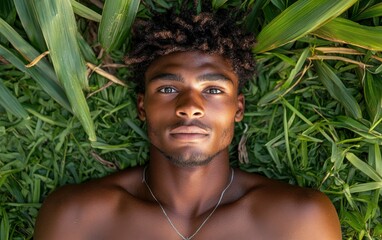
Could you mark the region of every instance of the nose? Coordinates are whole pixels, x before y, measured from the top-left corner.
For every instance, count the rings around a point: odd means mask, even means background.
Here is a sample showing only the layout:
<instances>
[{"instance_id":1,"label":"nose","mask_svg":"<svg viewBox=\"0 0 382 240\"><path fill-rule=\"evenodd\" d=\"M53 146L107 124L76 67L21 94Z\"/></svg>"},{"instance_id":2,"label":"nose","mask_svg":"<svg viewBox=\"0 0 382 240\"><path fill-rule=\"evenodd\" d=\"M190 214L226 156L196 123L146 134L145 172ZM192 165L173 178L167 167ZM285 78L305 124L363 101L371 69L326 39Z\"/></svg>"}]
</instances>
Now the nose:
<instances>
[{"instance_id":1,"label":"nose","mask_svg":"<svg viewBox=\"0 0 382 240\"><path fill-rule=\"evenodd\" d=\"M183 92L184 93L178 95L178 98L176 110L176 114L178 117L185 118L200 118L204 116L204 112L203 101L202 96L198 96L200 95L194 92L196 91L189 90L191 91Z\"/></svg>"}]
</instances>

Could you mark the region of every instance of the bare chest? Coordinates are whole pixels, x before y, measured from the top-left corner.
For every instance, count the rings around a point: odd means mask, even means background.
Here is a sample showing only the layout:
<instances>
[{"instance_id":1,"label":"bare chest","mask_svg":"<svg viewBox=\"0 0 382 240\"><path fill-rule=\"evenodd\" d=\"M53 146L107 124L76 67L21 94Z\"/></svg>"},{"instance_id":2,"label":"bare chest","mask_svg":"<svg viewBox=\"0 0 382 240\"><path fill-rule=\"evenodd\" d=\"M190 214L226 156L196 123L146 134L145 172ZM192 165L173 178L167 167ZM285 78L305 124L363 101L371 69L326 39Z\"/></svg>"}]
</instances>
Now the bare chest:
<instances>
[{"instance_id":1,"label":"bare chest","mask_svg":"<svg viewBox=\"0 0 382 240\"><path fill-rule=\"evenodd\" d=\"M234 239L247 240L265 240L264 236L260 227L245 209L240 209L233 206L223 206L216 211L203 225L203 223L207 216L202 216L196 219L188 219L178 218L173 215L169 214L171 221L163 214L159 207L155 206L153 208L147 209L137 209L122 213L111 221L105 222L96 229L92 229L91 234L87 239L90 240L141 240L187 240L230 240Z\"/></svg>"}]
</instances>

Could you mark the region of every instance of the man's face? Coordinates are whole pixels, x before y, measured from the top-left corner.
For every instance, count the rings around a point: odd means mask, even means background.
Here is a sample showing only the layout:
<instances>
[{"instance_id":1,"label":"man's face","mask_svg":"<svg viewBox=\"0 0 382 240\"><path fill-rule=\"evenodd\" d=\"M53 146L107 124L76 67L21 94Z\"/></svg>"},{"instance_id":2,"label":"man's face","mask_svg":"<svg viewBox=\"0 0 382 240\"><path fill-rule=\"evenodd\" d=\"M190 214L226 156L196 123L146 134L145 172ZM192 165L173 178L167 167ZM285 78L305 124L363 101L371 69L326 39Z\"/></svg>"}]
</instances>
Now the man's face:
<instances>
[{"instance_id":1,"label":"man's face","mask_svg":"<svg viewBox=\"0 0 382 240\"><path fill-rule=\"evenodd\" d=\"M147 120L148 135L154 151L158 151L178 166L196 166L205 164L224 150L228 150L229 145L233 137L235 121L239 121L243 118L244 98L238 91L238 79L232 68L231 64L219 55L211 55L194 51L192 52L179 52L160 57L153 62L148 68L145 75L145 94L138 95L138 108L140 120Z\"/></svg>"}]
</instances>

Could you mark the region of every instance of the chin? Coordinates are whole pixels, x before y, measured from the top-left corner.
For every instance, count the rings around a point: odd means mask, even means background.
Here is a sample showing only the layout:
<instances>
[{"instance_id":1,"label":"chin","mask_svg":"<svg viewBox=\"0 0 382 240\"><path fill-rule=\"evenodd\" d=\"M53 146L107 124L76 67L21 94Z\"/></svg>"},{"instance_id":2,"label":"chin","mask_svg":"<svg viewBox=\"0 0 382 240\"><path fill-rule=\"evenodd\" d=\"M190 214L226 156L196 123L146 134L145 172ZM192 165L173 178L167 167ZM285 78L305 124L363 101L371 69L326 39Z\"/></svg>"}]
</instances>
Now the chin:
<instances>
[{"instance_id":1,"label":"chin","mask_svg":"<svg viewBox=\"0 0 382 240\"><path fill-rule=\"evenodd\" d=\"M184 154L184 153L178 155L170 154L164 154L169 161L173 164L179 167L194 167L205 166L209 164L219 152L211 155L207 155L202 153L197 153L193 152L195 153Z\"/></svg>"}]
</instances>

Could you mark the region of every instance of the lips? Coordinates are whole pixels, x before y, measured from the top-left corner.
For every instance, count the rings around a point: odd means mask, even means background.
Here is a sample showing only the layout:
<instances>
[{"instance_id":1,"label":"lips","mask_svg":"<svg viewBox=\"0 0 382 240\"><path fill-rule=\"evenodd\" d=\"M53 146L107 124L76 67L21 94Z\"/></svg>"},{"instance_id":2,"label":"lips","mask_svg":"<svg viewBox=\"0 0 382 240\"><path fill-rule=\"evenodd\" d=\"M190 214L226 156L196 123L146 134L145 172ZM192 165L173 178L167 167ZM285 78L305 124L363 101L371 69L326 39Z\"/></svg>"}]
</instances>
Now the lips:
<instances>
[{"instance_id":1,"label":"lips","mask_svg":"<svg viewBox=\"0 0 382 240\"><path fill-rule=\"evenodd\" d=\"M170 132L170 136L178 141L187 143L194 142L198 142L201 140L206 139L209 135L209 134L208 130L198 126L192 125L184 125L173 128Z\"/></svg>"},{"instance_id":2,"label":"lips","mask_svg":"<svg viewBox=\"0 0 382 240\"><path fill-rule=\"evenodd\" d=\"M207 135L208 133L208 131L204 129L197 126L193 126L194 125L190 126L180 126L175 128L170 131L170 134L196 134Z\"/></svg>"}]
</instances>

